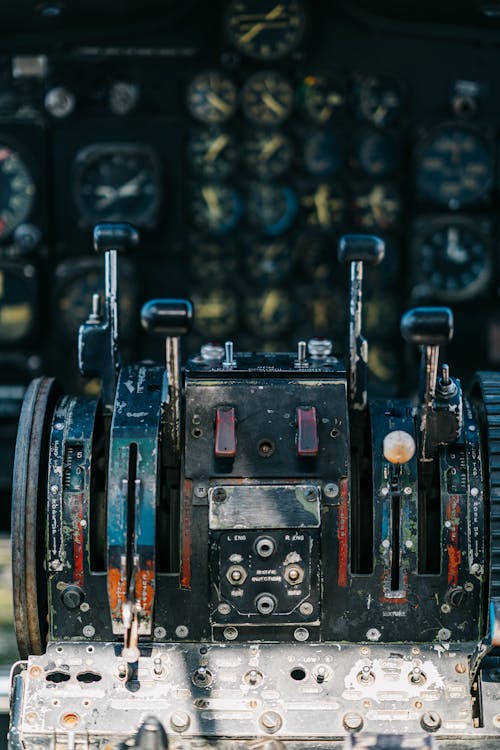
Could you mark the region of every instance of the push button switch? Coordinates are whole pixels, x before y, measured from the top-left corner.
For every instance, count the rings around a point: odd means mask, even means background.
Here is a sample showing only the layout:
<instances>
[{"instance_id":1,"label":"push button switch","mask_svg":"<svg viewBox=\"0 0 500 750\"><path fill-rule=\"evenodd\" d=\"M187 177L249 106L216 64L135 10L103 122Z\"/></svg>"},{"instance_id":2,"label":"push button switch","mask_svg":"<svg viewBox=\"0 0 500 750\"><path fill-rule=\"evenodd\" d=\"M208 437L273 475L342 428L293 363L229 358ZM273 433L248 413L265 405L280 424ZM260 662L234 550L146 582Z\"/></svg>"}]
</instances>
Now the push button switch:
<instances>
[{"instance_id":1,"label":"push button switch","mask_svg":"<svg viewBox=\"0 0 500 750\"><path fill-rule=\"evenodd\" d=\"M317 425L317 413L315 407L297 407L297 424L298 428L297 439L297 455L301 457L314 457L318 455L319 451L319 441Z\"/></svg>"},{"instance_id":2,"label":"push button switch","mask_svg":"<svg viewBox=\"0 0 500 750\"><path fill-rule=\"evenodd\" d=\"M236 422L235 409L231 407L221 407L216 409L215 441L214 452L216 458L234 458L236 455L236 431L235 426Z\"/></svg>"}]
</instances>

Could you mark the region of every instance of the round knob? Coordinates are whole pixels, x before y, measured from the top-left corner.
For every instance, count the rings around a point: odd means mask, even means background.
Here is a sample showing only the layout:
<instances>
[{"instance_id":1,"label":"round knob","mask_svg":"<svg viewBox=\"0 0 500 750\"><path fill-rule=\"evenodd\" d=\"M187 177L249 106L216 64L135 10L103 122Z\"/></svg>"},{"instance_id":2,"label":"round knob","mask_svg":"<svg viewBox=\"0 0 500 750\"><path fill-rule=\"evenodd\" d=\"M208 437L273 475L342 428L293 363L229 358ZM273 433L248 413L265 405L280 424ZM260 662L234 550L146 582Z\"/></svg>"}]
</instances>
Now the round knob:
<instances>
[{"instance_id":1,"label":"round knob","mask_svg":"<svg viewBox=\"0 0 500 750\"><path fill-rule=\"evenodd\" d=\"M403 315L400 326L402 337L411 344L429 346L440 346L445 345L453 338L453 313L449 308L443 307L424 307L411 309Z\"/></svg>"},{"instance_id":2,"label":"round knob","mask_svg":"<svg viewBox=\"0 0 500 750\"><path fill-rule=\"evenodd\" d=\"M385 252L385 241L379 237L373 235L355 234L343 235L339 240L338 247L338 258L341 263L362 262L370 266L378 265L383 259Z\"/></svg>"},{"instance_id":3,"label":"round knob","mask_svg":"<svg viewBox=\"0 0 500 750\"><path fill-rule=\"evenodd\" d=\"M141 311L141 321L144 329L148 332L163 336L175 337L189 333L192 327L194 314L192 302L182 299L155 299L144 304Z\"/></svg>"},{"instance_id":4,"label":"round knob","mask_svg":"<svg viewBox=\"0 0 500 750\"><path fill-rule=\"evenodd\" d=\"M131 224L115 222L97 224L94 228L93 233L94 250L99 254L103 254L107 251L114 250L124 254L139 244L139 235L137 231Z\"/></svg>"}]
</instances>

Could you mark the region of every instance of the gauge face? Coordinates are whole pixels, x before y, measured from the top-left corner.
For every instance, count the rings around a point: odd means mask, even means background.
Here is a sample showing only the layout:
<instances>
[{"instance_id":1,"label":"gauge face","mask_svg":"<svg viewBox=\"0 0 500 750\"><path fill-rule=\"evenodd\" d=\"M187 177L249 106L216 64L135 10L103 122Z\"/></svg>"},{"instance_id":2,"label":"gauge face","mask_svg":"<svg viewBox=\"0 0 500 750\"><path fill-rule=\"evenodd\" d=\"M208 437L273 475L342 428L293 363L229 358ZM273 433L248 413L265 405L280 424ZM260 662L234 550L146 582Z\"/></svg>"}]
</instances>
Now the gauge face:
<instances>
[{"instance_id":1,"label":"gauge face","mask_svg":"<svg viewBox=\"0 0 500 750\"><path fill-rule=\"evenodd\" d=\"M238 192L224 184L206 184L195 188L192 194L191 203L191 210L193 221L197 228L216 235L223 235L231 231L237 225L242 213L242 202Z\"/></svg>"},{"instance_id":2,"label":"gauge face","mask_svg":"<svg viewBox=\"0 0 500 750\"><path fill-rule=\"evenodd\" d=\"M60 325L65 335L71 340L75 340L80 326L87 318L91 310L92 295L100 294L102 302L104 297L104 274L101 268L95 267L87 267L77 271L63 282L57 302ZM134 328L134 320L136 311L135 296L135 288L131 275L131 271L121 262L118 282L119 296L119 329L121 337L126 338Z\"/></svg>"},{"instance_id":3,"label":"gauge face","mask_svg":"<svg viewBox=\"0 0 500 750\"><path fill-rule=\"evenodd\" d=\"M416 174L417 187L424 196L435 202L453 209L479 201L487 195L493 181L493 164L492 155L486 142L477 134L468 130L451 127L434 135L423 146L419 155Z\"/></svg>"},{"instance_id":4,"label":"gauge face","mask_svg":"<svg viewBox=\"0 0 500 750\"><path fill-rule=\"evenodd\" d=\"M222 338L232 334L238 324L238 304L236 296L231 290L224 288L216 288L205 294L197 292L191 295L196 312L195 327L196 332L210 340Z\"/></svg>"},{"instance_id":5,"label":"gauge face","mask_svg":"<svg viewBox=\"0 0 500 750\"><path fill-rule=\"evenodd\" d=\"M396 121L400 114L402 102L400 89L396 82L388 78L368 77L362 77L357 82L354 89L354 109L359 119L369 122L378 127L384 127Z\"/></svg>"},{"instance_id":6,"label":"gauge face","mask_svg":"<svg viewBox=\"0 0 500 750\"><path fill-rule=\"evenodd\" d=\"M245 268L248 276L255 281L267 283L278 281L284 279L290 274L293 267L293 256L290 248L286 242L276 240L274 241L254 242L247 250L245 257Z\"/></svg>"},{"instance_id":7,"label":"gauge face","mask_svg":"<svg viewBox=\"0 0 500 750\"><path fill-rule=\"evenodd\" d=\"M385 177L391 175L397 168L400 157L400 142L390 133L368 129L359 132L355 135L354 142L354 162L355 166L369 176L378 177Z\"/></svg>"},{"instance_id":8,"label":"gauge face","mask_svg":"<svg viewBox=\"0 0 500 750\"><path fill-rule=\"evenodd\" d=\"M30 172L18 153L5 145L0 144L0 240L10 236L17 226L25 221L31 213L33 207L36 189Z\"/></svg>"},{"instance_id":9,"label":"gauge face","mask_svg":"<svg viewBox=\"0 0 500 750\"><path fill-rule=\"evenodd\" d=\"M344 111L346 102L346 83L340 76L318 75L309 75L304 78L298 90L298 100L305 114L312 122L323 126L333 121Z\"/></svg>"},{"instance_id":10,"label":"gauge face","mask_svg":"<svg viewBox=\"0 0 500 750\"><path fill-rule=\"evenodd\" d=\"M345 219L346 205L344 197L339 188L328 183L322 183L315 186L301 197L301 207L307 226L326 231L339 227L344 223Z\"/></svg>"},{"instance_id":11,"label":"gauge face","mask_svg":"<svg viewBox=\"0 0 500 750\"><path fill-rule=\"evenodd\" d=\"M242 105L244 116L250 121L258 125L270 126L282 124L290 115L293 109L294 93L291 85L284 77L277 73L270 71L262 71L249 78L242 91Z\"/></svg>"},{"instance_id":12,"label":"gauge face","mask_svg":"<svg viewBox=\"0 0 500 750\"><path fill-rule=\"evenodd\" d=\"M262 179L269 179L281 176L287 172L291 165L293 154L292 144L288 136L278 132L259 131L248 137L244 144L244 164L251 173Z\"/></svg>"},{"instance_id":13,"label":"gauge face","mask_svg":"<svg viewBox=\"0 0 500 750\"><path fill-rule=\"evenodd\" d=\"M276 60L290 53L300 42L303 36L305 24L305 14L301 3L296 0L235 0L229 4L226 16L226 30L228 38L241 53L258 60Z\"/></svg>"},{"instance_id":14,"label":"gauge face","mask_svg":"<svg viewBox=\"0 0 500 750\"><path fill-rule=\"evenodd\" d=\"M82 223L89 226L102 221L127 221L137 226L155 227L161 199L161 192L158 162L155 153L139 145L129 144L107 144L92 146L81 151L77 156L75 164L74 195Z\"/></svg>"},{"instance_id":15,"label":"gauge face","mask_svg":"<svg viewBox=\"0 0 500 750\"><path fill-rule=\"evenodd\" d=\"M369 230L377 229L386 230L392 229L397 223L401 214L401 202L399 191L392 184L375 184L359 188L357 195L353 198L353 218L358 227Z\"/></svg>"},{"instance_id":16,"label":"gauge face","mask_svg":"<svg viewBox=\"0 0 500 750\"><path fill-rule=\"evenodd\" d=\"M269 236L276 236L286 231L292 224L297 213L298 205L295 193L291 187L285 186L272 185L265 183L253 185L248 193L247 204L247 219L252 226Z\"/></svg>"},{"instance_id":17,"label":"gauge face","mask_svg":"<svg viewBox=\"0 0 500 750\"><path fill-rule=\"evenodd\" d=\"M327 248L327 244L323 233L312 230L303 232L297 239L295 248L297 260L301 269L308 279L319 282L324 281L330 278L332 271L332 255L331 248Z\"/></svg>"},{"instance_id":18,"label":"gauge face","mask_svg":"<svg viewBox=\"0 0 500 750\"><path fill-rule=\"evenodd\" d=\"M305 141L303 155L305 167L310 174L317 176L325 176L332 175L341 169L345 160L345 141L344 134L339 130L329 130L328 132L324 131L320 131L308 135Z\"/></svg>"},{"instance_id":19,"label":"gauge face","mask_svg":"<svg viewBox=\"0 0 500 750\"><path fill-rule=\"evenodd\" d=\"M238 158L238 153L235 138L231 133L221 130L200 130L192 135L188 144L188 157L191 168L199 175L212 179L224 178L230 176L235 170Z\"/></svg>"},{"instance_id":20,"label":"gauge face","mask_svg":"<svg viewBox=\"0 0 500 750\"><path fill-rule=\"evenodd\" d=\"M187 90L187 102L189 110L192 116L203 123L210 124L222 123L232 117L236 111L237 101L237 89L231 78L217 71L207 71L197 74L191 81Z\"/></svg>"},{"instance_id":21,"label":"gauge face","mask_svg":"<svg viewBox=\"0 0 500 750\"><path fill-rule=\"evenodd\" d=\"M484 289L491 277L492 266L490 250L486 239L471 228L457 224L451 224L438 227L420 240L417 249L417 264L422 277L432 288L433 296L443 300L456 301L469 299Z\"/></svg>"},{"instance_id":22,"label":"gauge face","mask_svg":"<svg viewBox=\"0 0 500 750\"><path fill-rule=\"evenodd\" d=\"M207 240L202 238L193 238L191 242L191 248L189 258L191 276L199 282L217 285L233 279L237 272L237 261L233 246L230 244Z\"/></svg>"},{"instance_id":23,"label":"gauge face","mask_svg":"<svg viewBox=\"0 0 500 750\"><path fill-rule=\"evenodd\" d=\"M244 314L246 326L254 334L265 337L275 336L286 332L291 325L293 308L291 300L286 291L278 288L273 288L257 294L250 295L245 301Z\"/></svg>"},{"instance_id":24,"label":"gauge face","mask_svg":"<svg viewBox=\"0 0 500 750\"><path fill-rule=\"evenodd\" d=\"M0 267L0 343L13 343L25 338L31 332L35 318L35 270L33 266L29 265L22 267Z\"/></svg>"}]
</instances>

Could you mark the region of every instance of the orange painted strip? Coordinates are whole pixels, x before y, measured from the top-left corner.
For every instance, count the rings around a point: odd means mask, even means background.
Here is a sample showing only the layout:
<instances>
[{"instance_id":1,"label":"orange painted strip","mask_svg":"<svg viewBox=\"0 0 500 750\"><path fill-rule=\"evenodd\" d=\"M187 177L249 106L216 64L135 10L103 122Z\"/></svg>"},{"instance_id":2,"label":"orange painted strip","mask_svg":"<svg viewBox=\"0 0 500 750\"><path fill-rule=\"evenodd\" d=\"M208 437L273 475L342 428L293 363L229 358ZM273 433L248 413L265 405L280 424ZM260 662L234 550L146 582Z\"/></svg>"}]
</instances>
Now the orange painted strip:
<instances>
[{"instance_id":1,"label":"orange painted strip","mask_svg":"<svg viewBox=\"0 0 500 750\"><path fill-rule=\"evenodd\" d=\"M338 542L338 586L343 588L347 587L348 567L349 541L349 501L348 482L347 478L340 479L340 503L338 507L338 526L337 530Z\"/></svg>"},{"instance_id":2,"label":"orange painted strip","mask_svg":"<svg viewBox=\"0 0 500 750\"><path fill-rule=\"evenodd\" d=\"M184 480L183 494L181 500L182 539L181 556L181 561L180 582L182 588L191 589L191 555L192 547L191 524L191 513L192 481Z\"/></svg>"}]
</instances>

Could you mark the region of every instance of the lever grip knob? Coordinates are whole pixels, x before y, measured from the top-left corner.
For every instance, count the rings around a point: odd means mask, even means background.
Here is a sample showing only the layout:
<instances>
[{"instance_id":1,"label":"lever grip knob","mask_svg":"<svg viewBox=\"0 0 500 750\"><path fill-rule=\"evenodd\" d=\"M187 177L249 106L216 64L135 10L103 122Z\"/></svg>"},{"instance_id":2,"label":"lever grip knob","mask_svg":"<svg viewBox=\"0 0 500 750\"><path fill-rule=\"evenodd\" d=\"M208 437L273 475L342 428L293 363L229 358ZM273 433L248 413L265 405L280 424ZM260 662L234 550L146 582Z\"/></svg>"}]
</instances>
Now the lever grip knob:
<instances>
[{"instance_id":1,"label":"lever grip knob","mask_svg":"<svg viewBox=\"0 0 500 750\"><path fill-rule=\"evenodd\" d=\"M411 309L402 316L400 327L401 333L404 339L410 343L417 345L432 346L439 346L444 345L452 340L454 327L453 314L450 308L443 307L423 307Z\"/></svg>"},{"instance_id":2,"label":"lever grip knob","mask_svg":"<svg viewBox=\"0 0 500 750\"><path fill-rule=\"evenodd\" d=\"M374 235L356 234L347 234L340 237L338 244L338 258L341 263L363 262L367 265L372 266L378 265L384 259L385 249L385 243L383 239Z\"/></svg>"},{"instance_id":3,"label":"lever grip knob","mask_svg":"<svg viewBox=\"0 0 500 750\"><path fill-rule=\"evenodd\" d=\"M131 224L122 222L99 223L94 227L93 234L94 249L99 254L103 254L107 251L114 250L120 253L125 253L134 248L139 244L139 233Z\"/></svg>"},{"instance_id":4,"label":"lever grip knob","mask_svg":"<svg viewBox=\"0 0 500 750\"><path fill-rule=\"evenodd\" d=\"M164 337L177 337L189 333L192 327L194 314L193 305L189 300L181 299L154 299L144 304L141 311L141 320L143 328L149 333L160 335Z\"/></svg>"}]
</instances>

